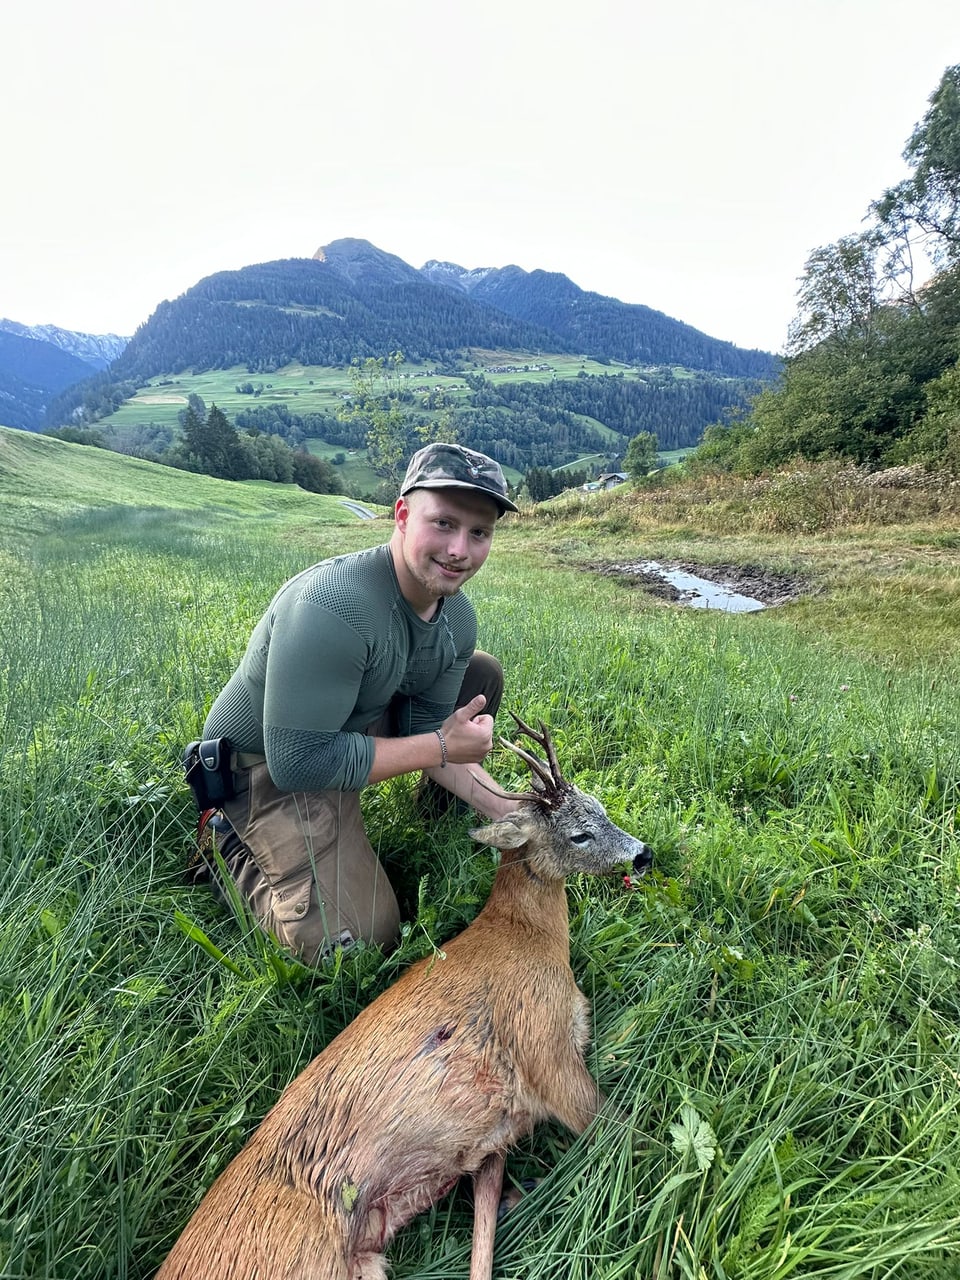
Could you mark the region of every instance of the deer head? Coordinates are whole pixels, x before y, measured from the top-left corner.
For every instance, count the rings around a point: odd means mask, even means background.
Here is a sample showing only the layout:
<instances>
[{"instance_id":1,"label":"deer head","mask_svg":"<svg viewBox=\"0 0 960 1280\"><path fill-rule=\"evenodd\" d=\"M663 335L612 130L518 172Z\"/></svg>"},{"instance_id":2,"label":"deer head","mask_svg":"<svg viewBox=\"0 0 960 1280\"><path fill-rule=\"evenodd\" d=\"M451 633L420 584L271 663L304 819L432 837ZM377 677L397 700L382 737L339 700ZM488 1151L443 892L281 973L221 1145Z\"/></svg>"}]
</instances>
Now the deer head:
<instances>
[{"instance_id":1,"label":"deer head","mask_svg":"<svg viewBox=\"0 0 960 1280\"><path fill-rule=\"evenodd\" d=\"M647 845L616 826L608 817L600 801L563 778L548 730L541 720L539 733L513 715L520 734L532 740L545 752L546 760L501 737L501 744L522 758L530 768L533 790L516 794L518 809L500 821L470 831L472 838L502 850L525 848L524 856L530 869L545 879L562 879L573 873L607 874L628 870L640 875L652 865L652 853Z\"/></svg>"}]
</instances>

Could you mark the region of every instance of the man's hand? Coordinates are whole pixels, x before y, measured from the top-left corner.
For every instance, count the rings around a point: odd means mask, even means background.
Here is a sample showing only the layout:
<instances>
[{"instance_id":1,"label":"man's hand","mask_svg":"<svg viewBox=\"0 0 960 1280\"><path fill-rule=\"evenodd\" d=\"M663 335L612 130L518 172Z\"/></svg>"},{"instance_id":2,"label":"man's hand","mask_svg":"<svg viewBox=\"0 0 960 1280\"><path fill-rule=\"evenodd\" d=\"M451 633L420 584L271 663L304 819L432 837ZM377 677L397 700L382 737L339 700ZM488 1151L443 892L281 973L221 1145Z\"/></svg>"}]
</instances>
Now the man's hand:
<instances>
[{"instance_id":1,"label":"man's hand","mask_svg":"<svg viewBox=\"0 0 960 1280\"><path fill-rule=\"evenodd\" d=\"M442 726L448 762L458 764L480 764L492 749L494 720L491 716L481 714L486 702L485 695L479 694L463 707L457 709Z\"/></svg>"},{"instance_id":2,"label":"man's hand","mask_svg":"<svg viewBox=\"0 0 960 1280\"><path fill-rule=\"evenodd\" d=\"M469 703L455 711L444 723L440 731L443 735L448 767L441 769L440 750L437 734L433 732L398 738L375 738L374 761L367 781L371 784L418 770L426 771L444 786L465 799L472 797L474 785L468 773L457 766L478 766L493 747L493 717L482 714L487 699L480 693Z\"/></svg>"}]
</instances>

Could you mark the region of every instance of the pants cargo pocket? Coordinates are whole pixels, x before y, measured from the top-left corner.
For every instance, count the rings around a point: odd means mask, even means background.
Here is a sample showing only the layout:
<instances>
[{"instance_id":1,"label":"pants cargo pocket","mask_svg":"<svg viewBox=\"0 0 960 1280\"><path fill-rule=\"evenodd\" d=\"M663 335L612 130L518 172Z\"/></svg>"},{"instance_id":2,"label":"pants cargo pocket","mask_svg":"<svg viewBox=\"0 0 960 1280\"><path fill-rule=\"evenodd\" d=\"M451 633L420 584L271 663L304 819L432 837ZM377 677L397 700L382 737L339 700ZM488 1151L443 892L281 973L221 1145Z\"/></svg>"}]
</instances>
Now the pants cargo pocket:
<instances>
[{"instance_id":1,"label":"pants cargo pocket","mask_svg":"<svg viewBox=\"0 0 960 1280\"><path fill-rule=\"evenodd\" d=\"M257 871L258 885L242 889L262 927L309 965L332 948L360 939L386 946L395 942L399 929L399 913L394 892L364 832L358 794L334 792L287 793L276 790L265 765L253 765L242 777L243 794L224 808L251 853L251 864Z\"/></svg>"},{"instance_id":2,"label":"pants cargo pocket","mask_svg":"<svg viewBox=\"0 0 960 1280\"><path fill-rule=\"evenodd\" d=\"M272 888L270 918L264 922L280 943L308 965L315 963L337 945L347 945L354 940L352 934L343 928L336 911L327 911L320 898L312 870L292 877Z\"/></svg>"},{"instance_id":3,"label":"pants cargo pocket","mask_svg":"<svg viewBox=\"0 0 960 1280\"><path fill-rule=\"evenodd\" d=\"M312 872L308 871L305 875L273 887L271 893L273 914L278 922L287 925L295 924L309 913L311 905L311 898L315 896Z\"/></svg>"}]
</instances>

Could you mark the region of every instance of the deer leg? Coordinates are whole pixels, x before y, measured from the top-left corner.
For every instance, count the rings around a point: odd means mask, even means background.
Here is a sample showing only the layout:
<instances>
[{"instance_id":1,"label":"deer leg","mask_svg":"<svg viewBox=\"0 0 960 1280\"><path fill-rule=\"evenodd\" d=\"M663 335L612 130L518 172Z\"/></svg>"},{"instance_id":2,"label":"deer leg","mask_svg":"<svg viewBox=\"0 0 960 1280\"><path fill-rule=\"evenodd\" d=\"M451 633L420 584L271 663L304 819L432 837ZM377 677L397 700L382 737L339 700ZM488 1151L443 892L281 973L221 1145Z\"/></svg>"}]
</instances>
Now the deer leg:
<instances>
[{"instance_id":1,"label":"deer leg","mask_svg":"<svg viewBox=\"0 0 960 1280\"><path fill-rule=\"evenodd\" d=\"M543 1098L553 1116L574 1133L580 1135L596 1117L605 1100L603 1093L581 1059L575 1058L564 1066L558 1067L555 1087Z\"/></svg>"},{"instance_id":2,"label":"deer leg","mask_svg":"<svg viewBox=\"0 0 960 1280\"><path fill-rule=\"evenodd\" d=\"M505 1158L503 1153L496 1152L487 1156L474 1176L474 1226L469 1280L489 1280L492 1275L494 1240L504 1172Z\"/></svg>"}]
</instances>

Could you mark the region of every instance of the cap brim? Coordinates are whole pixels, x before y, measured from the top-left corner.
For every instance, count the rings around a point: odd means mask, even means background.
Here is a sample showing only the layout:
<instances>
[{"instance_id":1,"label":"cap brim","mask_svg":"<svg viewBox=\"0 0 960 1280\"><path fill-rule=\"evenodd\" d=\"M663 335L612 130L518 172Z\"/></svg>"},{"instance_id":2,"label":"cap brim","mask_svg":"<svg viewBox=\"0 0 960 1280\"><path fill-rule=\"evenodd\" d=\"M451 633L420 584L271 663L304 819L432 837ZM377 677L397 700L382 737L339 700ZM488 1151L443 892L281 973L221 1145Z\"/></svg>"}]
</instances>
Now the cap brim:
<instances>
[{"instance_id":1,"label":"cap brim","mask_svg":"<svg viewBox=\"0 0 960 1280\"><path fill-rule=\"evenodd\" d=\"M500 509L501 514L508 512L518 513L519 509L509 498L498 494L482 486L445 478L441 478L434 481L417 482L401 490L401 496L418 489L465 489L476 493L493 501Z\"/></svg>"}]
</instances>

